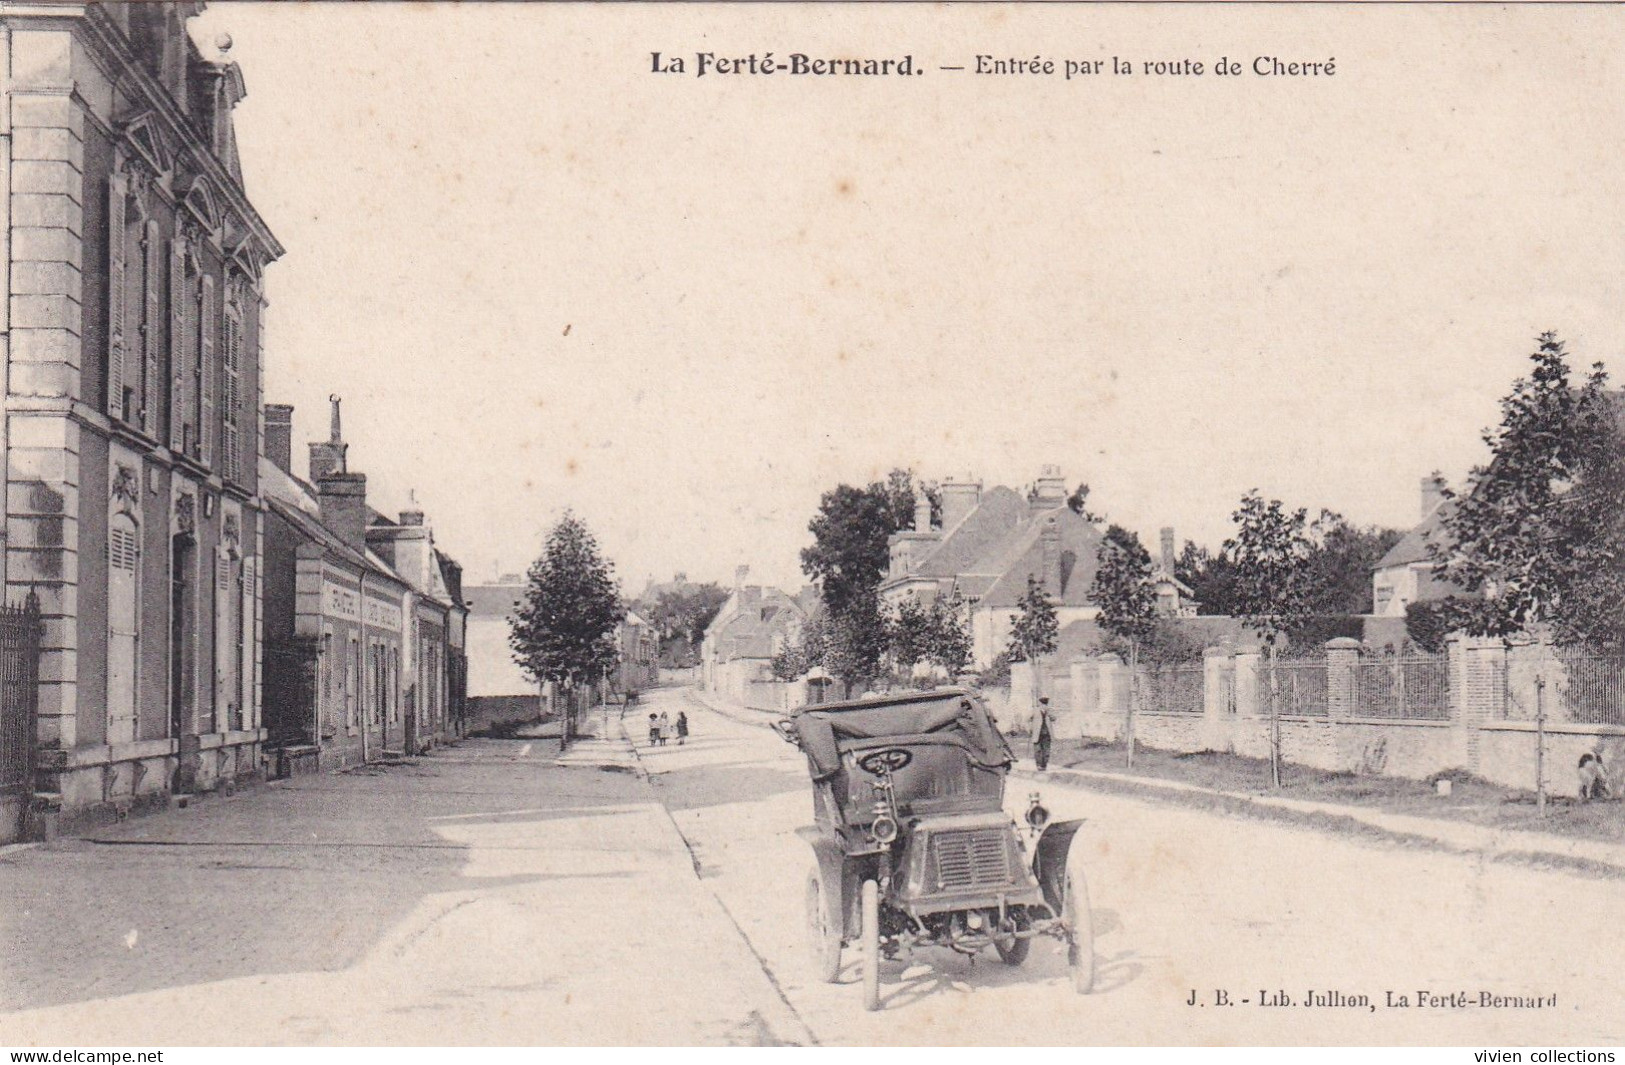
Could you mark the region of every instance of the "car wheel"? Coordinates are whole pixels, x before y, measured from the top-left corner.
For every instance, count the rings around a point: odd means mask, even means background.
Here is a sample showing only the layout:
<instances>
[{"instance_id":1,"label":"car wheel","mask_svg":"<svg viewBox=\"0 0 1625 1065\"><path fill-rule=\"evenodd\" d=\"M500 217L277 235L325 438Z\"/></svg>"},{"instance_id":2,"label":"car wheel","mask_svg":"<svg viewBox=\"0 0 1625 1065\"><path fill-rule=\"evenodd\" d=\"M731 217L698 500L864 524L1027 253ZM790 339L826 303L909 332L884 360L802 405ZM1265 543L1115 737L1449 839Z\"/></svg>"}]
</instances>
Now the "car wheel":
<instances>
[{"instance_id":1,"label":"car wheel","mask_svg":"<svg viewBox=\"0 0 1625 1065\"><path fill-rule=\"evenodd\" d=\"M806 884L806 910L808 941L811 961L818 978L826 982L834 982L839 978L842 942L842 930L838 908L831 906L831 901L825 893L819 868L815 862L809 871Z\"/></svg>"},{"instance_id":2,"label":"car wheel","mask_svg":"<svg viewBox=\"0 0 1625 1065\"><path fill-rule=\"evenodd\" d=\"M1076 993L1087 994L1092 991L1095 978L1095 965L1092 916L1085 877L1081 869L1069 867L1065 877L1062 916L1066 931L1068 965Z\"/></svg>"},{"instance_id":3,"label":"car wheel","mask_svg":"<svg viewBox=\"0 0 1625 1065\"><path fill-rule=\"evenodd\" d=\"M872 880L864 880L861 891L861 910L862 968L864 1008L870 1011L878 1010L880 1004L879 991L879 915L878 884Z\"/></svg>"}]
</instances>

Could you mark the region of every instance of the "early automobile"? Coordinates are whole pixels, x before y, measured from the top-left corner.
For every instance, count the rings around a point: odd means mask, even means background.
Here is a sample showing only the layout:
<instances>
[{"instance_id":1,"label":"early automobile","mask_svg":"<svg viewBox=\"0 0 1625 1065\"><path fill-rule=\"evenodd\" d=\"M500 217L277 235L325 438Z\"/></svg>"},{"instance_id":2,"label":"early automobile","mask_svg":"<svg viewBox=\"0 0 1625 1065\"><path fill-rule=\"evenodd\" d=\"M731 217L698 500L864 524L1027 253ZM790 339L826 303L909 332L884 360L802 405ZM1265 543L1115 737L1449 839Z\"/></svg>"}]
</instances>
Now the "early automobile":
<instances>
[{"instance_id":1,"label":"early automobile","mask_svg":"<svg viewBox=\"0 0 1625 1065\"><path fill-rule=\"evenodd\" d=\"M1007 965L1022 965L1034 937L1051 936L1064 943L1072 984L1086 994L1095 982L1092 925L1084 874L1070 851L1081 820L1052 822L1037 793L1030 794L1023 827L1004 808L1004 780L1015 759L982 702L969 690L943 688L803 707L774 726L805 754L813 784L815 825L798 830L815 852L805 890L813 965L821 979L837 980L843 946L860 945L865 1008L878 1009L880 961L922 946L940 946L972 956L990 945Z\"/></svg>"}]
</instances>

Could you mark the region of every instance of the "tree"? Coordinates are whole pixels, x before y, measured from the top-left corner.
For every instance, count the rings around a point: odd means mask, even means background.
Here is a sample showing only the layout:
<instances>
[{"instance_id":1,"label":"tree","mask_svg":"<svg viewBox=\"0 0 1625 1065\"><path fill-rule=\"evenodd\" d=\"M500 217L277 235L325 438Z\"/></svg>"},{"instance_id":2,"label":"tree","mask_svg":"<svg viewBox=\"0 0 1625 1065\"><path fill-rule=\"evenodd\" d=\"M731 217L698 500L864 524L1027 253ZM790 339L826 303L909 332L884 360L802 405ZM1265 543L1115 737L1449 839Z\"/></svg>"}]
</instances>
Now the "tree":
<instances>
[{"instance_id":1,"label":"tree","mask_svg":"<svg viewBox=\"0 0 1625 1065\"><path fill-rule=\"evenodd\" d=\"M1280 733L1276 663L1278 640L1301 626L1311 614L1311 591L1309 560L1314 547L1306 532L1307 512L1302 508L1289 512L1279 500L1265 501L1255 489L1246 495L1232 517L1238 532L1223 547L1235 564L1236 607L1245 624L1259 633L1264 641L1270 688L1271 770L1273 785L1280 787Z\"/></svg>"},{"instance_id":2,"label":"tree","mask_svg":"<svg viewBox=\"0 0 1625 1065\"><path fill-rule=\"evenodd\" d=\"M957 595L947 598L935 597L928 606L909 596L890 610L886 618L888 651L895 665L904 672L911 672L917 663L926 662L942 668L951 675L962 671L969 661L971 639L966 623L963 601Z\"/></svg>"},{"instance_id":3,"label":"tree","mask_svg":"<svg viewBox=\"0 0 1625 1065\"><path fill-rule=\"evenodd\" d=\"M1066 500L1067 507L1087 522L1095 523L1101 520L1098 516L1089 511L1087 504L1091 489L1087 483L1080 482L1074 491Z\"/></svg>"},{"instance_id":4,"label":"tree","mask_svg":"<svg viewBox=\"0 0 1625 1065\"><path fill-rule=\"evenodd\" d=\"M1375 526L1357 527L1335 511L1323 510L1309 530L1312 546L1307 564L1308 595L1311 612L1322 615L1370 614L1373 606L1371 573L1381 559L1404 535L1401 531Z\"/></svg>"},{"instance_id":5,"label":"tree","mask_svg":"<svg viewBox=\"0 0 1625 1065\"><path fill-rule=\"evenodd\" d=\"M644 604L649 620L659 634L663 652L681 647L685 653L701 643L705 631L727 600L729 593L714 582L661 591L653 603Z\"/></svg>"},{"instance_id":6,"label":"tree","mask_svg":"<svg viewBox=\"0 0 1625 1065\"><path fill-rule=\"evenodd\" d=\"M823 665L833 676L842 681L847 697L867 686L879 674L881 660L886 651L887 633L877 596L871 593L848 603L846 609L838 613L831 611L827 614L825 651Z\"/></svg>"},{"instance_id":7,"label":"tree","mask_svg":"<svg viewBox=\"0 0 1625 1065\"><path fill-rule=\"evenodd\" d=\"M1042 584L1036 577L1028 575L1027 590L1018 601L1018 615L1014 620L1008 646L1009 657L1012 662L1033 661L1056 650L1058 638L1058 626L1057 615Z\"/></svg>"},{"instance_id":8,"label":"tree","mask_svg":"<svg viewBox=\"0 0 1625 1065\"><path fill-rule=\"evenodd\" d=\"M842 484L822 495L818 512L808 525L815 542L800 553L803 571L819 584L822 601L833 613L841 613L850 604L875 590L889 566L889 540L893 533L912 527L917 496L913 475L905 470L893 470L884 482L875 482L863 488ZM932 487L921 483L917 490L931 497ZM934 511L940 511L940 503L933 503Z\"/></svg>"},{"instance_id":9,"label":"tree","mask_svg":"<svg viewBox=\"0 0 1625 1065\"><path fill-rule=\"evenodd\" d=\"M1471 470L1464 492L1444 491L1453 504L1444 514L1444 541L1433 544L1435 576L1477 596L1456 601L1458 619L1470 634L1507 637L1536 625L1547 627L1559 644L1585 643L1615 651L1625 645L1625 620L1618 606L1625 598L1625 459L1619 401L1607 392L1607 375L1599 362L1576 387L1563 342L1549 331L1540 336L1529 376L1517 380L1501 404L1501 425L1482 434L1492 454L1489 462Z\"/></svg>"},{"instance_id":10,"label":"tree","mask_svg":"<svg viewBox=\"0 0 1625 1065\"><path fill-rule=\"evenodd\" d=\"M1151 557L1135 533L1113 524L1108 529L1098 549L1096 574L1088 596L1100 610L1097 625L1109 634L1127 642L1129 650L1130 693L1125 723L1125 737L1128 767L1132 768L1134 749L1134 717L1138 684L1139 651L1142 642L1152 637L1156 630L1156 591Z\"/></svg>"},{"instance_id":11,"label":"tree","mask_svg":"<svg viewBox=\"0 0 1625 1065\"><path fill-rule=\"evenodd\" d=\"M1224 549L1214 556L1205 548L1187 540L1175 564L1175 577L1191 589L1200 614L1230 616L1237 614L1236 605L1237 600L1235 564Z\"/></svg>"},{"instance_id":12,"label":"tree","mask_svg":"<svg viewBox=\"0 0 1625 1065\"><path fill-rule=\"evenodd\" d=\"M625 614L613 577L613 565L601 557L596 541L582 521L568 511L548 534L543 554L530 568L524 598L512 621L510 644L516 661L535 682L551 682L568 690L601 679L617 661L615 630ZM569 742L571 722L567 708L563 740Z\"/></svg>"}]
</instances>

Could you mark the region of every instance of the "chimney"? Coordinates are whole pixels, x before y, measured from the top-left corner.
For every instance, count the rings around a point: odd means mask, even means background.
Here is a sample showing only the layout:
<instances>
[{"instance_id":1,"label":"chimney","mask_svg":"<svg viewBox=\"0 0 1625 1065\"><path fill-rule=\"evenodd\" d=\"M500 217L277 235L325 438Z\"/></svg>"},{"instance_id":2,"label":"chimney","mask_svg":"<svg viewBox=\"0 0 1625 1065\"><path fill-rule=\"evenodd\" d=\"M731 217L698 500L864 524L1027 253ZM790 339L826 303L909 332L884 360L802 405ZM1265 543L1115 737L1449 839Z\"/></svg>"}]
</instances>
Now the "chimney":
<instances>
[{"instance_id":1,"label":"chimney","mask_svg":"<svg viewBox=\"0 0 1625 1065\"><path fill-rule=\"evenodd\" d=\"M1175 530L1171 527L1163 527L1160 531L1161 565L1164 576L1172 578L1174 574L1176 558L1175 547Z\"/></svg>"},{"instance_id":2,"label":"chimney","mask_svg":"<svg viewBox=\"0 0 1625 1065\"><path fill-rule=\"evenodd\" d=\"M1031 509L1036 512L1054 509L1065 504L1067 495L1064 478L1058 465L1044 465L1035 484L1031 501Z\"/></svg>"},{"instance_id":3,"label":"chimney","mask_svg":"<svg viewBox=\"0 0 1625 1065\"><path fill-rule=\"evenodd\" d=\"M931 531L931 503L928 496L921 490L916 497L914 519L914 532L927 533Z\"/></svg>"},{"instance_id":4,"label":"chimney","mask_svg":"<svg viewBox=\"0 0 1625 1065\"><path fill-rule=\"evenodd\" d=\"M317 478L316 483L322 523L338 536L346 546L364 553L367 545L366 475L341 471Z\"/></svg>"},{"instance_id":5,"label":"chimney","mask_svg":"<svg viewBox=\"0 0 1625 1065\"><path fill-rule=\"evenodd\" d=\"M1446 481L1437 471L1421 480L1421 518L1426 519L1443 501L1443 491Z\"/></svg>"},{"instance_id":6,"label":"chimney","mask_svg":"<svg viewBox=\"0 0 1625 1065\"><path fill-rule=\"evenodd\" d=\"M331 394L330 436L328 441L309 444L310 468L310 479L315 483L335 473L341 474L347 471L346 455L347 445L342 438L340 419L340 397Z\"/></svg>"},{"instance_id":7,"label":"chimney","mask_svg":"<svg viewBox=\"0 0 1625 1065\"><path fill-rule=\"evenodd\" d=\"M264 408L264 454L276 467L291 475L291 447L293 406L284 404L266 404Z\"/></svg>"},{"instance_id":8,"label":"chimney","mask_svg":"<svg viewBox=\"0 0 1625 1065\"><path fill-rule=\"evenodd\" d=\"M425 515L415 499L415 490L409 490L409 508L399 512L399 525L404 526L419 527L425 525Z\"/></svg>"},{"instance_id":9,"label":"chimney","mask_svg":"<svg viewBox=\"0 0 1625 1065\"><path fill-rule=\"evenodd\" d=\"M735 586L736 590L742 590L745 586L748 579L750 568L748 565L740 565L736 567L735 576Z\"/></svg>"},{"instance_id":10,"label":"chimney","mask_svg":"<svg viewBox=\"0 0 1625 1065\"><path fill-rule=\"evenodd\" d=\"M979 505L982 485L967 475L965 479L946 482L941 485L942 529L946 531L954 528Z\"/></svg>"},{"instance_id":11,"label":"chimney","mask_svg":"<svg viewBox=\"0 0 1625 1065\"><path fill-rule=\"evenodd\" d=\"M1053 516L1046 519L1041 530L1042 559L1043 567L1042 578L1046 592L1052 596L1058 597L1063 593L1060 561L1059 538L1059 525Z\"/></svg>"}]
</instances>

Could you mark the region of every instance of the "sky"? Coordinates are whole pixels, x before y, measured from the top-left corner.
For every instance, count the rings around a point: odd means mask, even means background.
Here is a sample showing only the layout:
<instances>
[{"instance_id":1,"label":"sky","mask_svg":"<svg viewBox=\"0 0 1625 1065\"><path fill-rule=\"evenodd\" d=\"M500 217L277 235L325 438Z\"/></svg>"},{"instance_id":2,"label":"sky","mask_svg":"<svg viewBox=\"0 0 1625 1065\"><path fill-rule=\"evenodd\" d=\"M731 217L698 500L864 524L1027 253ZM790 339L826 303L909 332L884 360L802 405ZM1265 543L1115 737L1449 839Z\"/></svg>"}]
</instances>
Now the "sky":
<instances>
[{"instance_id":1,"label":"sky","mask_svg":"<svg viewBox=\"0 0 1625 1065\"><path fill-rule=\"evenodd\" d=\"M820 492L899 468L1023 487L1048 463L1092 487L1091 508L1155 541L1159 526L1216 547L1246 490L1399 528L1417 520L1418 480L1436 468L1455 481L1485 455L1480 437L1542 330L1557 329L1582 362L1622 364L1625 11L1617 8L961 6L214 4L192 24L206 52L227 32L249 88L236 127L248 192L288 253L269 270L266 401L295 404L295 443L326 435L326 396L341 394L351 468L368 474L370 503L389 514L415 495L471 582L526 566L566 507L585 519L631 594L651 576L727 580L744 564L756 581L794 586ZM1002 77L937 70L978 56L1108 59L1335 58L1331 77ZM913 55L927 73L909 78L693 77L693 54ZM652 74L650 52L690 57L687 75Z\"/></svg>"}]
</instances>

